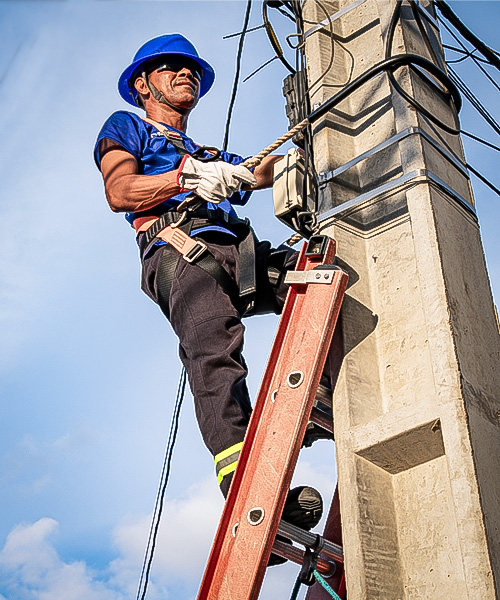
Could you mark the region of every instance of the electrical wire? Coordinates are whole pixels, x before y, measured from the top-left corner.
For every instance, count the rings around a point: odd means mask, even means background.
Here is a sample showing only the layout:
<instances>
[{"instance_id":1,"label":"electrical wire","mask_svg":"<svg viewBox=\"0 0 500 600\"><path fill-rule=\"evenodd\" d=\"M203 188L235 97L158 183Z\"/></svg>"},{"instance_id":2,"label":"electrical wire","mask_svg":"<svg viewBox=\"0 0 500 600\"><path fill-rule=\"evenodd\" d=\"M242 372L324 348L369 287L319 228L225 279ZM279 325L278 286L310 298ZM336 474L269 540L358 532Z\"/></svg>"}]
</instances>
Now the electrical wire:
<instances>
[{"instance_id":1,"label":"electrical wire","mask_svg":"<svg viewBox=\"0 0 500 600\"><path fill-rule=\"evenodd\" d=\"M467 58L471 59L498 91L500 91L500 87L482 65L487 64L498 67L500 62L497 58L498 53L494 50L485 46L458 18L445 3L435 2L436 6L440 9L443 16L447 18L452 17L449 21L463 37L475 47L472 51L468 50L462 41L443 19L439 19L441 24L462 48L455 48L443 45L454 51L463 53L464 57L455 61L447 61L450 77L473 107L477 111L496 133L500 135L500 124L486 108L450 64L460 62ZM500 189L470 164L466 163L468 170L500 197ZM492 149L500 151L499 147L477 136L462 129L460 133ZM474 55L477 52L481 52L485 58Z\"/></svg>"},{"instance_id":2,"label":"electrical wire","mask_svg":"<svg viewBox=\"0 0 500 600\"><path fill-rule=\"evenodd\" d=\"M468 163L466 165L468 169L486 185L499 196L500 196L500 189L498 188L493 184L484 176Z\"/></svg>"},{"instance_id":3,"label":"electrical wire","mask_svg":"<svg viewBox=\"0 0 500 600\"><path fill-rule=\"evenodd\" d=\"M301 584L300 573L296 580L290 598L290 600L297 600L299 591L300 591Z\"/></svg>"},{"instance_id":4,"label":"electrical wire","mask_svg":"<svg viewBox=\"0 0 500 600\"><path fill-rule=\"evenodd\" d=\"M245 13L244 22L240 37L237 54L235 74L234 78L231 98L228 109L226 121L224 139L222 148L225 152L228 146L230 125L233 110L236 98L239 82L244 41L247 31L251 10L252 0L247 0L247 4Z\"/></svg>"},{"instance_id":5,"label":"electrical wire","mask_svg":"<svg viewBox=\"0 0 500 600\"><path fill-rule=\"evenodd\" d=\"M300 230L304 232L308 230L312 232L314 228L314 216L318 209L318 178L314 163L314 154L313 137L310 125L309 126L303 130L304 162L304 173L302 189L302 212L296 217L302 219ZM305 106L306 112L310 113L310 91L312 86L308 85L307 76L307 71L305 67L305 45L303 42L296 47L296 65L297 71L298 87L302 92L302 101ZM304 30L304 24L301 4L297 2L295 7L297 34L301 40L303 40ZM312 214L309 208L308 201L309 193L314 199ZM294 235L288 241L289 245L293 245ZM323 4L318 1L318 5L325 11ZM332 42L332 62L334 53L333 40Z\"/></svg>"},{"instance_id":6,"label":"electrical wire","mask_svg":"<svg viewBox=\"0 0 500 600\"><path fill-rule=\"evenodd\" d=\"M436 125L448 133L454 135L458 135L460 131L457 114L461 103L457 103L457 99L452 90L453 84L450 79L439 64L427 61L429 66L424 66L425 70L431 73L447 90L446 95L437 85L435 88L446 101L450 101L448 95L451 91L451 97L455 105L456 112L453 112L455 123L453 127L443 122L439 119L429 110L403 89L394 76L394 69L387 69L388 76L394 89L410 104ZM387 60L392 57L392 47L397 23L401 16L401 8L404 0L397 0L395 8L392 15L386 39L385 58ZM441 73L438 77L436 69L429 68L431 64ZM433 50L431 50L431 56L436 56ZM409 66L413 68L415 66L410 63ZM413 61L417 64L417 61Z\"/></svg>"},{"instance_id":7,"label":"electrical wire","mask_svg":"<svg viewBox=\"0 0 500 600\"><path fill-rule=\"evenodd\" d=\"M486 108L477 98L470 88L466 85L453 68L449 66L450 79L454 82L457 87L477 111L499 136L500 134L500 125Z\"/></svg>"},{"instance_id":8,"label":"electrical wire","mask_svg":"<svg viewBox=\"0 0 500 600\"><path fill-rule=\"evenodd\" d=\"M450 34L461 46L464 52L467 53L467 57L471 58L476 65L487 78L494 86L500 92L500 86L486 70L481 63L481 62L492 65L489 62L476 56L474 56L473 52L477 51L476 47L472 53L468 51L464 44L461 41L449 27L446 23L440 20L441 23Z\"/></svg>"},{"instance_id":9,"label":"electrical wire","mask_svg":"<svg viewBox=\"0 0 500 600\"><path fill-rule=\"evenodd\" d=\"M272 58L268 60L253 71L243 79L243 82L246 82L268 65L279 58L278 56L273 56Z\"/></svg>"},{"instance_id":10,"label":"electrical wire","mask_svg":"<svg viewBox=\"0 0 500 600\"><path fill-rule=\"evenodd\" d=\"M262 6L262 12L263 20L266 30L268 38L275 52L276 57L280 60L287 70L291 73L295 73L295 70L286 59L284 56L282 47L281 46L274 30L268 16L268 6L270 6L270 0L264 0ZM272 61L268 61L267 65L268 63Z\"/></svg>"},{"instance_id":11,"label":"electrical wire","mask_svg":"<svg viewBox=\"0 0 500 600\"><path fill-rule=\"evenodd\" d=\"M291 14L283 9L281 6L278 5L273 7L277 9L276 10L289 19L293 21L295 21L295 18L293 14Z\"/></svg>"},{"instance_id":12,"label":"electrical wire","mask_svg":"<svg viewBox=\"0 0 500 600\"><path fill-rule=\"evenodd\" d=\"M448 62L449 78L496 132L500 135L500 125L458 75ZM396 89L409 101L413 100L412 104L427 118L439 127L450 133L460 133L463 131L458 128L456 132L452 130L447 126L443 128L443 124L435 119L433 114L422 107L403 90L399 88L396 81ZM410 0L414 15L428 50L437 64L437 56L432 47L428 38L427 32L424 28L415 5L414 0ZM401 10L402 0L398 0L398 4L394 12L388 36L388 42L386 48L386 59L390 54L393 39L396 17ZM500 190L470 164L466 163L467 168L488 187L500 196ZM499 90L498 86L472 54L468 53L472 59L480 69ZM469 52L456 36L446 27L461 46L465 52ZM476 39L473 41L478 41L470 31L470 39ZM391 72L392 83L395 83L394 79ZM477 141L483 141L476 137ZM449 149L449 144L445 144ZM444 4L439 1L438 4Z\"/></svg>"},{"instance_id":13,"label":"electrical wire","mask_svg":"<svg viewBox=\"0 0 500 600\"><path fill-rule=\"evenodd\" d=\"M473 134L462 129L461 131L462 135L464 135L478 142L487 146L492 149L497 150L495 151L500 151L500 147L489 142Z\"/></svg>"},{"instance_id":14,"label":"electrical wire","mask_svg":"<svg viewBox=\"0 0 500 600\"><path fill-rule=\"evenodd\" d=\"M335 55L335 44L333 28L333 23L329 18L330 16L324 5L320 0L316 0L316 3L320 8L326 16L326 18L328 21L329 31L331 43L330 56L329 60L328 65L318 78L312 83L307 87L306 93L310 95L312 92L311 90L325 77L332 67Z\"/></svg>"},{"instance_id":15,"label":"electrical wire","mask_svg":"<svg viewBox=\"0 0 500 600\"><path fill-rule=\"evenodd\" d=\"M421 15L415 0L409 0L410 5L415 21L416 22L423 40L430 55L434 63L439 66L444 70L445 66L444 60L440 54L436 52L430 40L428 32L424 23L423 23Z\"/></svg>"},{"instance_id":16,"label":"electrical wire","mask_svg":"<svg viewBox=\"0 0 500 600\"><path fill-rule=\"evenodd\" d=\"M169 478L173 452L177 437L180 414L185 392L186 384L186 369L182 368L177 391L176 401L174 407L161 475L152 518L146 550L142 567L136 600L144 600L146 596L149 581L149 577L155 550L157 538L164 502L165 494Z\"/></svg>"},{"instance_id":17,"label":"electrical wire","mask_svg":"<svg viewBox=\"0 0 500 600\"><path fill-rule=\"evenodd\" d=\"M241 30L240 32L232 33L233 34L228 34L222 37L223 40L232 39L230 38L241 36L243 32ZM260 25L246 29L246 33L257 31L257 30L265 28L265 27L264 23Z\"/></svg>"},{"instance_id":18,"label":"electrical wire","mask_svg":"<svg viewBox=\"0 0 500 600\"><path fill-rule=\"evenodd\" d=\"M485 64L491 64L487 60L481 57L476 56L477 48L472 51L464 50L460 48L443 43L442 45L444 49L450 50L459 53L463 55L460 59L454 60L446 60L447 64L454 63L458 63L463 61L469 58L473 58L478 61ZM445 28L446 28L452 33L449 29L444 22L440 21Z\"/></svg>"},{"instance_id":19,"label":"electrical wire","mask_svg":"<svg viewBox=\"0 0 500 600\"><path fill-rule=\"evenodd\" d=\"M497 52L493 50L483 42L470 30L466 26L453 11L449 5L443 0L434 0L434 4L445 18L457 29L461 35L483 54L484 57L494 66L500 71L500 59Z\"/></svg>"}]
</instances>

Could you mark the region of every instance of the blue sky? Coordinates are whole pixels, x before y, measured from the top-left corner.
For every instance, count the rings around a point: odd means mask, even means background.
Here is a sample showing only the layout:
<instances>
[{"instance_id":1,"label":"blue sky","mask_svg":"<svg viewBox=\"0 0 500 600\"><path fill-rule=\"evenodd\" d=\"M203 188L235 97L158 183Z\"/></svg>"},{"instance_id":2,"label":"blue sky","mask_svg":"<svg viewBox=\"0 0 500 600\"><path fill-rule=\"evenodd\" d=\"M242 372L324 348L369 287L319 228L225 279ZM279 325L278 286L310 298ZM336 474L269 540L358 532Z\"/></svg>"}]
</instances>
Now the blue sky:
<instances>
[{"instance_id":1,"label":"blue sky","mask_svg":"<svg viewBox=\"0 0 500 600\"><path fill-rule=\"evenodd\" d=\"M0 419L4 426L0 442L0 600L124 600L135 595L180 370L176 342L159 310L139 290L139 262L132 232L121 216L110 213L105 201L100 176L92 161L92 148L99 128L112 111L126 107L116 92L116 79L143 41L166 32L182 32L192 39L199 51L216 69L217 83L192 116L188 132L199 142L217 146L222 142L227 104L230 96L237 40L222 41L222 36L240 29L246 4L242 1L129 1L109 0L0 1L0 155L1 216L5 227L0 243L0 320L3 340L0 346ZM189 394L185 403L149 599L194 598L222 503L214 477L212 459L200 441ZM255 153L288 129L281 89L285 71L277 60L241 87L233 119L230 148L246 156ZM500 295L500 266L496 232L500 199L473 179L477 205L493 289ZM317 485L328 504L335 474L333 445L324 442L303 453L295 481ZM276 324L276 317L257 317L248 322L247 357L251 367L250 386L255 395ZM454 8L483 40L495 46L500 8L499 2L453 2ZM245 211L261 236L279 244L289 232L273 218L270 192L259 192ZM252 33L245 44L243 72L244 76L274 55L263 31ZM288 598L297 568L289 565L269 571L261 598ZM499 185L496 154L466 140L467 160ZM498 98L467 64L458 69L498 118ZM465 128L499 143L466 104L461 117ZM260 25L260 3L255 3L250 24Z\"/></svg>"}]
</instances>

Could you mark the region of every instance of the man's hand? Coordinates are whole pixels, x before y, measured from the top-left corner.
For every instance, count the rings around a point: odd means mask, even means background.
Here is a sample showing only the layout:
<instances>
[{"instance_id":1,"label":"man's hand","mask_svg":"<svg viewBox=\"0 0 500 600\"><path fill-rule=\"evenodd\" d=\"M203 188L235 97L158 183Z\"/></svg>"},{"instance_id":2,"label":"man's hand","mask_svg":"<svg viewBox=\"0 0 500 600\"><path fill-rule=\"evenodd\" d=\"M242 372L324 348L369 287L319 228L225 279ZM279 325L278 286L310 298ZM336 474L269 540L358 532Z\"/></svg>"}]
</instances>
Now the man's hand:
<instances>
[{"instance_id":1,"label":"man's hand","mask_svg":"<svg viewBox=\"0 0 500 600\"><path fill-rule=\"evenodd\" d=\"M247 169L240 165L234 165L221 161L215 161L203 162L187 156L184 160L179 171L177 180L180 187L187 190L192 190L205 201L217 204L230 197L244 185L257 186L257 178Z\"/></svg>"}]
</instances>

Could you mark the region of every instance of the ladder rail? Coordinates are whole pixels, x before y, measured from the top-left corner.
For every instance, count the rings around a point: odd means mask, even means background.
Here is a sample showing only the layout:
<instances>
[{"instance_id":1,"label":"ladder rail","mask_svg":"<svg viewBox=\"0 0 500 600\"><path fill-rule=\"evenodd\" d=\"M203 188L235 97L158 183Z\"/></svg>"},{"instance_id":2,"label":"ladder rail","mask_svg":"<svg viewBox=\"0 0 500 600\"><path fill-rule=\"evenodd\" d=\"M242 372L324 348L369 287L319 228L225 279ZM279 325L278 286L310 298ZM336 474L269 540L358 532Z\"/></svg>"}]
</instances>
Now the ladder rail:
<instances>
[{"instance_id":1,"label":"ladder rail","mask_svg":"<svg viewBox=\"0 0 500 600\"><path fill-rule=\"evenodd\" d=\"M295 284L290 288L241 453L198 596L198 600L253 600L258 596L301 445L312 409L316 392L329 349L347 280L347 274L332 267L332 271L322 271L321 277L331 277L331 282ZM328 238L324 252L308 256L304 246L300 254L296 271L309 271L321 265L329 265L334 260L335 242Z\"/></svg>"}]
</instances>

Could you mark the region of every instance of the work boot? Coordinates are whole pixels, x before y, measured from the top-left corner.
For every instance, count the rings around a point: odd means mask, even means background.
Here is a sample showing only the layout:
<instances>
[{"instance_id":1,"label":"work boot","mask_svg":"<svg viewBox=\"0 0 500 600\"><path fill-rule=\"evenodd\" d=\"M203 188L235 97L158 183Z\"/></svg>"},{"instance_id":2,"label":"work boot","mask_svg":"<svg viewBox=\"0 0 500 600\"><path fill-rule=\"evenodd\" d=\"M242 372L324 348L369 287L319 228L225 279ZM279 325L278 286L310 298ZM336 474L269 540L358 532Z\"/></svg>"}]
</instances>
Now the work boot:
<instances>
[{"instance_id":1,"label":"work boot","mask_svg":"<svg viewBox=\"0 0 500 600\"><path fill-rule=\"evenodd\" d=\"M323 508L323 504L321 496L318 491L311 487L305 486L299 486L289 491L283 512L282 519L300 528L308 531L318 524L322 516Z\"/></svg>"},{"instance_id":2,"label":"work boot","mask_svg":"<svg viewBox=\"0 0 500 600\"><path fill-rule=\"evenodd\" d=\"M334 440L334 436L332 432L328 431L317 425L315 423L309 422L307 426L302 445L302 447L307 448L312 446L315 441L322 440Z\"/></svg>"},{"instance_id":3,"label":"work boot","mask_svg":"<svg viewBox=\"0 0 500 600\"><path fill-rule=\"evenodd\" d=\"M323 508L323 504L321 496L318 491L311 487L303 486L299 486L289 491L283 512L282 519L300 528L308 531L318 524L322 516ZM267 566L273 566L285 563L288 560L273 553L272 552ZM277 539L292 544L291 540L277 535Z\"/></svg>"}]
</instances>

